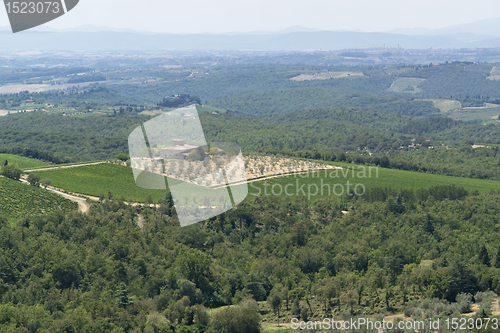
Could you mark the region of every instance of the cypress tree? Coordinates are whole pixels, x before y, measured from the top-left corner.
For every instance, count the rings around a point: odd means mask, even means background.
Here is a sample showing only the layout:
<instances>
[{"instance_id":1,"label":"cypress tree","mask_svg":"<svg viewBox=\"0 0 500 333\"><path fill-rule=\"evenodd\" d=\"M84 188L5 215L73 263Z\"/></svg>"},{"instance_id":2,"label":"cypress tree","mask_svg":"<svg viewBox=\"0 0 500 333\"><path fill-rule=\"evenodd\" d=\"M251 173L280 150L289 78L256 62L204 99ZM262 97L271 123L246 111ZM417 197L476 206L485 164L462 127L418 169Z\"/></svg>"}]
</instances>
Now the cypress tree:
<instances>
[{"instance_id":1,"label":"cypress tree","mask_svg":"<svg viewBox=\"0 0 500 333\"><path fill-rule=\"evenodd\" d=\"M479 259L481 263L489 267L491 264L490 258L487 250L485 246L486 245L483 245L480 251L479 255Z\"/></svg>"}]
</instances>

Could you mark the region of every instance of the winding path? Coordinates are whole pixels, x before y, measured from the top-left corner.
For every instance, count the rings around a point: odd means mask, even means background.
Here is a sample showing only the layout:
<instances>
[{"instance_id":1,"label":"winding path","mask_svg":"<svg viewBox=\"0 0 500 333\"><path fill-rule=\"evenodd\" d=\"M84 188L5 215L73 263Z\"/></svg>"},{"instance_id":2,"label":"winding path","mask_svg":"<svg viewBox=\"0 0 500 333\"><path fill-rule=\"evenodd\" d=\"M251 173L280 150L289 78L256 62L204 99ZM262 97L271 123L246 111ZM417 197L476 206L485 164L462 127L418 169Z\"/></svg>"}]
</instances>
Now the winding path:
<instances>
[{"instance_id":1,"label":"winding path","mask_svg":"<svg viewBox=\"0 0 500 333\"><path fill-rule=\"evenodd\" d=\"M79 167L91 165L95 165L99 164L110 163L107 161L101 161L99 162L95 162L79 164L69 165L56 167L52 167L35 169L23 170L23 172L30 172L43 171L52 170L63 169Z\"/></svg>"},{"instance_id":2,"label":"winding path","mask_svg":"<svg viewBox=\"0 0 500 333\"><path fill-rule=\"evenodd\" d=\"M49 191L53 192L70 200L78 203L78 210L81 212L85 213L89 211L90 205L85 198L75 196L62 192L51 187L39 187ZM24 179L20 179L18 180L29 185L28 181Z\"/></svg>"}]
</instances>

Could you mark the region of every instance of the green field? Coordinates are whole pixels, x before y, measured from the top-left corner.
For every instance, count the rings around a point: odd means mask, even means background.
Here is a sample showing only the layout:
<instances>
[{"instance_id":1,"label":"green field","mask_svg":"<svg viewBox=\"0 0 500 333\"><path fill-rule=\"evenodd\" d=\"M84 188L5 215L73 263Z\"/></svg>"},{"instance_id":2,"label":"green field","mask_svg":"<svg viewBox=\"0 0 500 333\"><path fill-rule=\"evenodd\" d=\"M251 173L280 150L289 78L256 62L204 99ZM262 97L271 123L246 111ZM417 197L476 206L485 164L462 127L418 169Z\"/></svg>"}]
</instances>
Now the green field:
<instances>
[{"instance_id":1,"label":"green field","mask_svg":"<svg viewBox=\"0 0 500 333\"><path fill-rule=\"evenodd\" d=\"M483 123L498 123L498 117L500 114L500 106L492 107L483 107L469 108L448 112L446 116L456 120L460 120L468 122L473 121L477 121Z\"/></svg>"},{"instance_id":2,"label":"green field","mask_svg":"<svg viewBox=\"0 0 500 333\"><path fill-rule=\"evenodd\" d=\"M24 110L31 109L31 110L36 108L41 109L39 108L43 108L46 106L43 104L22 104L22 105L15 107L10 108L13 110Z\"/></svg>"},{"instance_id":3,"label":"green field","mask_svg":"<svg viewBox=\"0 0 500 333\"><path fill-rule=\"evenodd\" d=\"M266 195L285 195L284 190L286 185L289 194L305 196L312 200L322 197L341 195L347 191L347 182L349 181L351 193L355 186L358 193L364 189L378 188L409 189L429 188L438 185L450 185L461 186L468 190L476 190L480 192L488 192L492 190L500 190L500 181L453 177L433 174L390 169L378 168L378 176L375 167L354 166L355 172L345 170L336 172L332 171L306 174L275 178L249 183L248 192L251 196ZM165 196L166 190L149 190L141 188L136 185L130 168L112 164L101 164L99 165L87 166L67 169L43 171L37 172L43 178L51 178L53 186L72 192L90 195L97 197L102 194L107 195L108 191L112 192L115 198L124 198L129 201L143 202L149 194L155 203ZM352 164L338 163L331 163L335 165L353 168ZM193 192L197 188L209 189L193 185ZM320 192L323 185L323 193ZM192 194L191 191L186 197ZM319 193L315 193L317 188Z\"/></svg>"},{"instance_id":4,"label":"green field","mask_svg":"<svg viewBox=\"0 0 500 333\"><path fill-rule=\"evenodd\" d=\"M5 216L11 224L18 220L19 218L53 211L62 210L66 211L77 210L78 204L47 190L22 183L18 181L0 177L0 216Z\"/></svg>"},{"instance_id":5,"label":"green field","mask_svg":"<svg viewBox=\"0 0 500 333\"><path fill-rule=\"evenodd\" d=\"M285 186L288 186L288 194L305 196L309 199L313 201L318 198L333 196L339 196L347 192L347 181L350 185L350 192L354 192L354 187L358 184L357 193L361 193L363 188L368 189L376 188L409 189L415 190L421 188L428 188L439 185L451 185L460 186L469 191L476 190L480 192L488 192L492 190L496 191L500 190L500 181L455 177L425 173L407 171L391 169L378 168L378 178L375 167L371 167L371 178L369 173L370 167L366 166L355 166L354 176L352 170L347 173L347 170L335 172L331 171L305 174L276 178L255 182L249 183L249 195L279 195L284 196ZM334 165L353 168L353 165L342 163L330 163ZM323 185L323 193L320 191Z\"/></svg>"},{"instance_id":6,"label":"green field","mask_svg":"<svg viewBox=\"0 0 500 333\"><path fill-rule=\"evenodd\" d=\"M440 111L444 113L447 112L461 109L461 104L459 101L447 99L424 99L424 101L431 101L434 105L436 108L440 109Z\"/></svg>"},{"instance_id":7,"label":"green field","mask_svg":"<svg viewBox=\"0 0 500 333\"><path fill-rule=\"evenodd\" d=\"M409 78L403 77L405 78L398 78L396 79L388 90L388 91L400 93L404 92L405 93L417 93L421 92L420 88L417 87L423 82L427 80L423 79L417 78Z\"/></svg>"},{"instance_id":8,"label":"green field","mask_svg":"<svg viewBox=\"0 0 500 333\"><path fill-rule=\"evenodd\" d=\"M9 164L18 164L19 168L23 170L25 169L40 168L53 166L52 164L35 159L14 155L8 154L0 154L0 160L1 166L7 160Z\"/></svg>"},{"instance_id":9,"label":"green field","mask_svg":"<svg viewBox=\"0 0 500 333\"><path fill-rule=\"evenodd\" d=\"M115 198L124 198L128 201L139 202L144 202L146 198L149 194L155 203L160 199L165 197L167 191L163 190L149 190L138 187L135 183L131 168L108 163L102 164L63 169L43 171L36 171L43 178L48 178L52 180L52 186L72 192L84 194L98 197L102 194L106 196L110 190Z\"/></svg>"}]
</instances>

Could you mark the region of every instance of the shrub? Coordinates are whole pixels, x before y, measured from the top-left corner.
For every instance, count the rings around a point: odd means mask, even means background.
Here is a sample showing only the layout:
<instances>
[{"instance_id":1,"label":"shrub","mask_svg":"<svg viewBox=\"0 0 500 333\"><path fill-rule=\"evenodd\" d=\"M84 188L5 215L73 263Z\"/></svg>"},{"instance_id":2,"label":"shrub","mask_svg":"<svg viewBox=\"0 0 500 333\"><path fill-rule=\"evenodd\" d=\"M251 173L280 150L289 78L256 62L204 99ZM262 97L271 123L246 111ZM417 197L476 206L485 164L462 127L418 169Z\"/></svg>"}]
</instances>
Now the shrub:
<instances>
[{"instance_id":1,"label":"shrub","mask_svg":"<svg viewBox=\"0 0 500 333\"><path fill-rule=\"evenodd\" d=\"M38 174L34 173L30 173L28 176L27 181L28 181L30 185L37 186L39 185L41 177Z\"/></svg>"},{"instance_id":2,"label":"shrub","mask_svg":"<svg viewBox=\"0 0 500 333\"><path fill-rule=\"evenodd\" d=\"M464 301L460 303L459 304L459 310L461 314L466 313L470 313L472 311L471 308L471 303L468 301Z\"/></svg>"},{"instance_id":3,"label":"shrub","mask_svg":"<svg viewBox=\"0 0 500 333\"><path fill-rule=\"evenodd\" d=\"M18 180L21 177L22 173L17 164L9 164L7 165L2 167L1 171L1 175L5 176L5 177Z\"/></svg>"},{"instance_id":4,"label":"shrub","mask_svg":"<svg viewBox=\"0 0 500 333\"><path fill-rule=\"evenodd\" d=\"M51 185L52 181L53 180L46 178L48 179L44 179L40 180L40 184L45 188L46 188Z\"/></svg>"},{"instance_id":5,"label":"shrub","mask_svg":"<svg viewBox=\"0 0 500 333\"><path fill-rule=\"evenodd\" d=\"M214 314L208 332L227 333L260 333L260 318L258 313L254 309L237 306L232 306L220 310Z\"/></svg>"}]
</instances>

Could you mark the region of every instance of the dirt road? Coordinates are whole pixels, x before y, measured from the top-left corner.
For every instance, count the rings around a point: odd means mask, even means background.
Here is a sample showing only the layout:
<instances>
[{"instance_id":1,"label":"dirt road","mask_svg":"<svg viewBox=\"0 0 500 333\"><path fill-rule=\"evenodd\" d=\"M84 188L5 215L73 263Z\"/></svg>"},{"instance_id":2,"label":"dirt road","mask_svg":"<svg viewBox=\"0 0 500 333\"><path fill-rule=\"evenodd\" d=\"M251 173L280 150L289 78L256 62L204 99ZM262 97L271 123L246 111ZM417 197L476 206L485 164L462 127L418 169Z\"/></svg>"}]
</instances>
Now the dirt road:
<instances>
[{"instance_id":1,"label":"dirt road","mask_svg":"<svg viewBox=\"0 0 500 333\"><path fill-rule=\"evenodd\" d=\"M78 203L79 211L85 213L89 211L90 205L87 201L87 199L71 195L60 191L50 187L47 187L46 190L53 192L70 200ZM23 179L19 179L20 181L24 183L29 184L27 180Z\"/></svg>"},{"instance_id":2,"label":"dirt road","mask_svg":"<svg viewBox=\"0 0 500 333\"><path fill-rule=\"evenodd\" d=\"M108 163L108 161L101 161L99 162L94 162L90 163L78 164L63 166L56 167L42 168L37 169L23 170L24 172L28 172L45 171L50 170L63 169L79 167L91 165L94 165Z\"/></svg>"}]
</instances>

